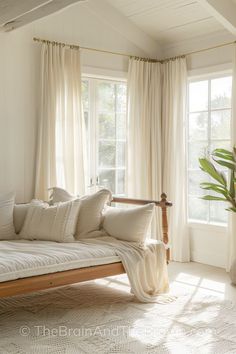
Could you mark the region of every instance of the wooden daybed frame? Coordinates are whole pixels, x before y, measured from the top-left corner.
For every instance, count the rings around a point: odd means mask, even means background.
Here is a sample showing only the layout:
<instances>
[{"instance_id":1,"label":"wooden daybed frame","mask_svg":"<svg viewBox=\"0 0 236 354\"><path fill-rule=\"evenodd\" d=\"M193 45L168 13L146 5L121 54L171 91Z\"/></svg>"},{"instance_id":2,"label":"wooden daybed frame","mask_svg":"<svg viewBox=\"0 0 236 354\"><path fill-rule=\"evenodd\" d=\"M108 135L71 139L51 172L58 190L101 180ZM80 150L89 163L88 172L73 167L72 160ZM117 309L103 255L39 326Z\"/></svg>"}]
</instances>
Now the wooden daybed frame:
<instances>
[{"instance_id":1,"label":"wooden daybed frame","mask_svg":"<svg viewBox=\"0 0 236 354\"><path fill-rule=\"evenodd\" d=\"M47 274L28 277L10 281L0 282L0 298L8 297L16 295L23 294L71 284L105 277L118 275L126 272L121 262L117 262L117 263L81 268ZM168 202L166 194L161 194L161 201L146 200L125 198L113 197L112 203L119 203L139 205L144 205L150 203L155 203L156 206L161 208L162 214L162 229L163 235L162 239L165 244L168 244L168 231L167 208L172 206L172 203ZM166 254L167 264L170 259L170 251L168 247Z\"/></svg>"}]
</instances>

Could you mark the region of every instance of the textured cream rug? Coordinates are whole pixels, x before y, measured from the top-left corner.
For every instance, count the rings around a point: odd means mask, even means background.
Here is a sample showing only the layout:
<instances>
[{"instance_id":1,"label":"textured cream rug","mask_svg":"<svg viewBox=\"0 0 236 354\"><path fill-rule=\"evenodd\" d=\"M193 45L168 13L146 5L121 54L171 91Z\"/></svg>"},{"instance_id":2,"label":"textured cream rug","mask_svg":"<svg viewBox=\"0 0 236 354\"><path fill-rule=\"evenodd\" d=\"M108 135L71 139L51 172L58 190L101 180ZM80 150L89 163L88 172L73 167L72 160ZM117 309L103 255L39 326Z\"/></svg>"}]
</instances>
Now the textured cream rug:
<instances>
[{"instance_id":1,"label":"textured cream rug","mask_svg":"<svg viewBox=\"0 0 236 354\"><path fill-rule=\"evenodd\" d=\"M187 295L179 296L176 301L166 304L143 304L135 302L133 296L127 292L115 288L115 282L111 281L105 286L97 282L89 282L73 286L38 293L22 297L0 300L0 354L77 354L81 353L102 354L115 353L124 354L128 353L139 354L170 353L178 354L205 353L219 354L228 353L236 353L236 310L231 301L222 301L217 298L203 295Z\"/></svg>"}]
</instances>

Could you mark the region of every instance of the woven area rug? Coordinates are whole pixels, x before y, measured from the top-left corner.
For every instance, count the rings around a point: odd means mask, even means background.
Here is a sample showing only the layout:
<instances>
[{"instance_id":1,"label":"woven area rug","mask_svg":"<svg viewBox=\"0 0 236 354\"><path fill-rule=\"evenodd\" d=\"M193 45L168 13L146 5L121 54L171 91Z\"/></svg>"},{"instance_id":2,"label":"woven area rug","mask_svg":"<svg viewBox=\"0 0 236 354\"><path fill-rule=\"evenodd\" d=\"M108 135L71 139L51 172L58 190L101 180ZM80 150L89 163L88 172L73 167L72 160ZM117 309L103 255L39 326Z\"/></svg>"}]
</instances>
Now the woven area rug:
<instances>
[{"instance_id":1,"label":"woven area rug","mask_svg":"<svg viewBox=\"0 0 236 354\"><path fill-rule=\"evenodd\" d=\"M0 354L76 354L80 353L103 354L110 353L129 354L178 353L182 354L201 353L221 354L226 353L236 353L236 309L231 301L222 301L215 297L192 295L179 296L176 300L168 304L143 304L136 302L130 293L114 288L111 281L107 287L96 282L89 282L81 284L9 299L0 300Z\"/></svg>"}]
</instances>

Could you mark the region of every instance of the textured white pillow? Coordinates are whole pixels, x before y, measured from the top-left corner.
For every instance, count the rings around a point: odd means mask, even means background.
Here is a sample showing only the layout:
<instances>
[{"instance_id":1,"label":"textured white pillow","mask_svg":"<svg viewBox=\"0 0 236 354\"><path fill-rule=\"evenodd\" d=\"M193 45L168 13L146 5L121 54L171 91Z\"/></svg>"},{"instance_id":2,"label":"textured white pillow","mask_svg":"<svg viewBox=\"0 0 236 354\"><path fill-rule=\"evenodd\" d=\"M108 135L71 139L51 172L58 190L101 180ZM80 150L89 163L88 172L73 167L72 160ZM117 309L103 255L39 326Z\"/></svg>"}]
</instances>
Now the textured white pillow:
<instances>
[{"instance_id":1,"label":"textured white pillow","mask_svg":"<svg viewBox=\"0 0 236 354\"><path fill-rule=\"evenodd\" d=\"M103 189L93 194L80 198L81 204L78 219L77 229L75 238L77 239L96 237L102 235L102 231L100 229L102 221L102 212L106 203L110 202L112 198L111 191Z\"/></svg>"},{"instance_id":2,"label":"textured white pillow","mask_svg":"<svg viewBox=\"0 0 236 354\"><path fill-rule=\"evenodd\" d=\"M132 208L122 209L114 207L108 207L104 213L104 217L103 226L104 230L111 236L121 240L133 242L143 243L145 241L147 234L152 218L155 204L151 203L146 205L138 207Z\"/></svg>"},{"instance_id":3,"label":"textured white pillow","mask_svg":"<svg viewBox=\"0 0 236 354\"><path fill-rule=\"evenodd\" d=\"M0 196L0 240L9 240L16 239L17 237L15 233L15 230L13 222L13 218L14 200L15 199L14 194L10 193L3 195Z\"/></svg>"},{"instance_id":4,"label":"textured white pillow","mask_svg":"<svg viewBox=\"0 0 236 354\"><path fill-rule=\"evenodd\" d=\"M25 203L27 204L15 204L14 209L13 215L13 219L15 230L15 231L17 234L20 233L21 229L22 229L27 212L30 206L30 203Z\"/></svg>"},{"instance_id":5,"label":"textured white pillow","mask_svg":"<svg viewBox=\"0 0 236 354\"><path fill-rule=\"evenodd\" d=\"M64 202L73 200L79 198L72 195L64 189L63 189L59 187L53 187L52 189L51 187L52 192L50 198L50 204L54 204L60 202Z\"/></svg>"},{"instance_id":6,"label":"textured white pillow","mask_svg":"<svg viewBox=\"0 0 236 354\"><path fill-rule=\"evenodd\" d=\"M53 206L50 206L46 203L39 201L32 201L27 213L23 227L20 233L20 239L37 240L41 240L61 242L73 242L74 238L79 210L80 204L79 199L71 201L57 204Z\"/></svg>"},{"instance_id":7,"label":"textured white pillow","mask_svg":"<svg viewBox=\"0 0 236 354\"><path fill-rule=\"evenodd\" d=\"M102 235L100 228L102 221L102 212L106 203L111 201L112 197L111 192L106 189L102 189L97 192L93 194L84 196L78 199L82 202L81 203L78 218L77 228L75 238L78 239L96 237ZM54 187L51 197L51 202L53 203L69 201L77 197L71 195L66 191L60 188Z\"/></svg>"}]
</instances>

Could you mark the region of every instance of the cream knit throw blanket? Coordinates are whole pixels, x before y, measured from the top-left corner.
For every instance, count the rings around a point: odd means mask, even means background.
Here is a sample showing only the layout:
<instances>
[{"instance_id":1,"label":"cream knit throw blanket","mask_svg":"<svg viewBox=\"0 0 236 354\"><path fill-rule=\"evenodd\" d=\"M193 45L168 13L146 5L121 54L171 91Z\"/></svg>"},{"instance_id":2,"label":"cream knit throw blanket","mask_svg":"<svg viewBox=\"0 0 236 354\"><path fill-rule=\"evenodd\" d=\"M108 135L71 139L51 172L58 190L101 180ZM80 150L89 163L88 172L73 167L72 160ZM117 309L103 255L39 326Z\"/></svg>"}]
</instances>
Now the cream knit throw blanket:
<instances>
[{"instance_id":1,"label":"cream knit throw blanket","mask_svg":"<svg viewBox=\"0 0 236 354\"><path fill-rule=\"evenodd\" d=\"M140 302L168 302L174 299L170 296L159 297L162 294L169 292L169 285L167 267L165 254L166 252L165 246L162 242L154 240L148 240L145 245L142 246L132 242L128 242L120 241L109 236L100 237L92 239L80 240L81 243L89 244L94 243L94 244L110 246L120 258L128 276L132 292Z\"/></svg>"}]
</instances>

